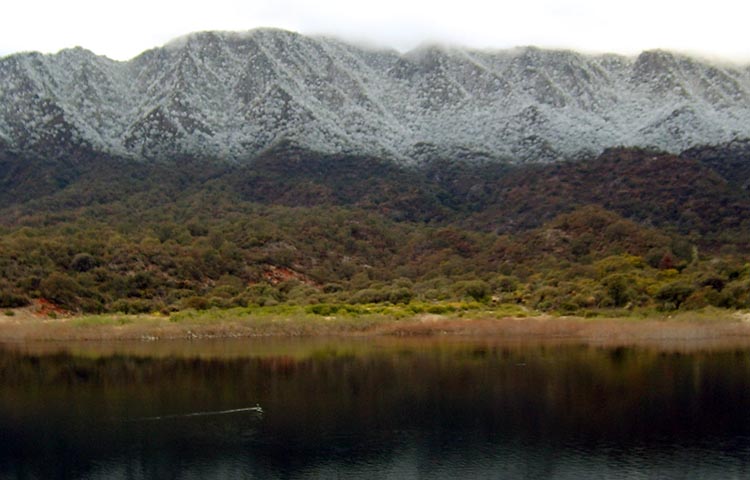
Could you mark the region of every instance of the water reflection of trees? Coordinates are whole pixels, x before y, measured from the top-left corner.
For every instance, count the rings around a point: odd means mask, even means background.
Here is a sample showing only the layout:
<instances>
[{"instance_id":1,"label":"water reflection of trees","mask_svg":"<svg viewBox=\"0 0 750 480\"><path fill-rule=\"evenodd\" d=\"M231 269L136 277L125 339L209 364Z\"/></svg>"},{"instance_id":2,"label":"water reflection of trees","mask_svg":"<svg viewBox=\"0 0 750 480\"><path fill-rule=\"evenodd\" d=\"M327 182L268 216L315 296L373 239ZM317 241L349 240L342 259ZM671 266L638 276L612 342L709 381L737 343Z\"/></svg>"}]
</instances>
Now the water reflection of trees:
<instances>
[{"instance_id":1,"label":"water reflection of trees","mask_svg":"<svg viewBox=\"0 0 750 480\"><path fill-rule=\"evenodd\" d=\"M309 463L344 455L354 461L394 454L406 445L447 453L518 443L537 445L641 445L658 438L697 440L750 432L750 422L744 414L750 404L750 353L742 351L684 355L623 348L612 350L583 347L551 347L518 348L479 344L448 348L382 349L360 354L351 350L324 349L303 357L287 355L229 359L153 358L118 355L93 359L62 354L33 356L0 350L0 417L3 431L15 433L17 440L13 447L0 447L3 468L30 453L26 448L54 457L64 452L82 459L128 456L155 461L144 447L160 445L160 455L176 459L188 451L194 458L215 459L226 455L242 457L259 468L278 469L302 468ZM161 415L236 408L258 404L266 411L262 418L241 415L144 424L139 418Z\"/></svg>"}]
</instances>

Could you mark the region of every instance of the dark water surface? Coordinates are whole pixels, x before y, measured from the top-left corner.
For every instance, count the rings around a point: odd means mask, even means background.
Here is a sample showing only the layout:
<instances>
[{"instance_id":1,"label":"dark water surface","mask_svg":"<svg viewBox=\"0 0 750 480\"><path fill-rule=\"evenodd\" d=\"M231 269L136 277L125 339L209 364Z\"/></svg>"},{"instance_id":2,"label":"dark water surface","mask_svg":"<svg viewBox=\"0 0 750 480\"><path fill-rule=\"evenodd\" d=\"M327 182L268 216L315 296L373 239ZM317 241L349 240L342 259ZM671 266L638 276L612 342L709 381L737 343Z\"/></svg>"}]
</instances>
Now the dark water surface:
<instances>
[{"instance_id":1,"label":"dark water surface","mask_svg":"<svg viewBox=\"0 0 750 480\"><path fill-rule=\"evenodd\" d=\"M73 346L69 347L17 345L0 348L0 478L183 479L240 478L276 479L307 478L528 478L532 479L671 478L729 479L750 477L750 349L608 348L549 344L505 344L484 340L318 340L277 341L178 342Z\"/></svg>"}]
</instances>

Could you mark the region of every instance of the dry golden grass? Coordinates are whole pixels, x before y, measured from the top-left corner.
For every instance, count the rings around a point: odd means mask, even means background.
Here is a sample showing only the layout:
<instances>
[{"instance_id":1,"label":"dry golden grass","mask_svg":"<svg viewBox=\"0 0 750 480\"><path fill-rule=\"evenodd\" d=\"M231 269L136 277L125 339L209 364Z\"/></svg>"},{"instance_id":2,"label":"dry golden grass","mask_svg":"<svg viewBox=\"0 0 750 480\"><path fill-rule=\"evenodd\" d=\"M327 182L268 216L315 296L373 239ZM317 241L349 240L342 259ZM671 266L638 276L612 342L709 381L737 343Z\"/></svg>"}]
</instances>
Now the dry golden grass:
<instances>
[{"instance_id":1,"label":"dry golden grass","mask_svg":"<svg viewBox=\"0 0 750 480\"><path fill-rule=\"evenodd\" d=\"M439 336L491 337L495 338L567 340L602 345L640 345L675 342L732 343L750 344L750 313L713 310L680 313L675 315L651 313L632 314L626 317L594 318L543 315L519 316L506 315L504 311L482 310L444 314L367 313L360 315L325 316L310 314L299 308L217 310L204 312L186 311L171 316L114 314L87 316L72 316L41 314L34 306L0 313L0 342L97 340L101 341L214 338L318 336L396 336L404 337Z\"/></svg>"}]
</instances>

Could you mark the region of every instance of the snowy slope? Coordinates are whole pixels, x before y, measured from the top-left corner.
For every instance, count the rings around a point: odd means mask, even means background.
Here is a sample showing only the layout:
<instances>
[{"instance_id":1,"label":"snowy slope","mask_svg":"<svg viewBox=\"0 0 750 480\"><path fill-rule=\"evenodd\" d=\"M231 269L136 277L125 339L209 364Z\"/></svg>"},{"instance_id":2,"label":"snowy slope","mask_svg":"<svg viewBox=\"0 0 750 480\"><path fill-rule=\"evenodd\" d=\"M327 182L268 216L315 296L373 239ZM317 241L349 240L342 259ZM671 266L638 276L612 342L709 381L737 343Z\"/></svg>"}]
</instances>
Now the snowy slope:
<instances>
[{"instance_id":1,"label":"snowy slope","mask_svg":"<svg viewBox=\"0 0 750 480\"><path fill-rule=\"evenodd\" d=\"M750 137L750 68L717 65L662 51L650 51L633 58L611 55L587 56L567 51L549 51L530 47L501 51L481 51L443 47L425 47L404 54L363 49L332 39L307 37L285 31L264 29L242 33L197 33L146 52L128 62L116 62L76 47L53 55L26 53L0 58L0 141L20 150L60 150L71 144L86 144L98 150L139 159L160 159L181 154L244 161L284 141L321 152L346 152L383 156L407 163L431 156L517 161L550 161L598 152L610 146L654 146L674 153L698 144L711 144Z\"/></svg>"}]
</instances>

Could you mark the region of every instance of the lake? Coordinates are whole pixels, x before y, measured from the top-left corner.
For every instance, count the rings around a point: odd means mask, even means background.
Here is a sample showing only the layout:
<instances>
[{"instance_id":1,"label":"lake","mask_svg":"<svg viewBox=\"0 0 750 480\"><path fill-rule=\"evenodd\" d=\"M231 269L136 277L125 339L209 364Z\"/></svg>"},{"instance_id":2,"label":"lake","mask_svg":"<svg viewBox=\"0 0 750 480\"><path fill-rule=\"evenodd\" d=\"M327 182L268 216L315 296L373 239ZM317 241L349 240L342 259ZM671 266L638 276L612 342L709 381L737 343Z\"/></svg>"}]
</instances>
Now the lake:
<instances>
[{"instance_id":1,"label":"lake","mask_svg":"<svg viewBox=\"0 0 750 480\"><path fill-rule=\"evenodd\" d=\"M418 478L527 479L674 478L728 479L750 477L750 347L683 345L611 348L552 342L505 342L490 339L418 338L317 339L285 340L177 341L95 344L17 344L0 347L0 479L141 479L201 479Z\"/></svg>"}]
</instances>

